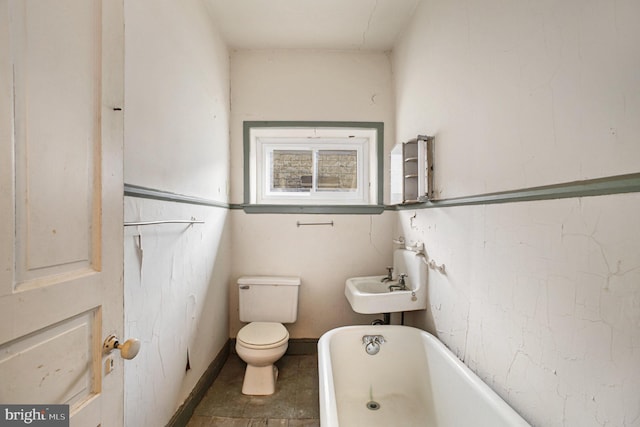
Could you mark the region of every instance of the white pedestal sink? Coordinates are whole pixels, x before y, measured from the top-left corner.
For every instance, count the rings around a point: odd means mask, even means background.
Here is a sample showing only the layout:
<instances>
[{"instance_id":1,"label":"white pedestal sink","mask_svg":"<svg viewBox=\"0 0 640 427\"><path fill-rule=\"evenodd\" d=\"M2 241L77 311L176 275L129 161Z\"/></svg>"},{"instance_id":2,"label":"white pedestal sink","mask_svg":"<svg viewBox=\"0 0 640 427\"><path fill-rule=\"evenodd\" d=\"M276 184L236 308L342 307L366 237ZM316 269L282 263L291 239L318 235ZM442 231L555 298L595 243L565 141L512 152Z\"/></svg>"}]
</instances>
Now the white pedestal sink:
<instances>
[{"instance_id":1,"label":"white pedestal sink","mask_svg":"<svg viewBox=\"0 0 640 427\"><path fill-rule=\"evenodd\" d=\"M427 309L427 267L421 256L415 252L404 249L397 249L394 253L394 281L383 281L384 275L357 277L347 279L345 285L345 295L354 311L363 314L372 314L398 312ZM408 278L405 279L407 290L390 290L389 285L398 285L397 277L401 274L406 274Z\"/></svg>"}]
</instances>

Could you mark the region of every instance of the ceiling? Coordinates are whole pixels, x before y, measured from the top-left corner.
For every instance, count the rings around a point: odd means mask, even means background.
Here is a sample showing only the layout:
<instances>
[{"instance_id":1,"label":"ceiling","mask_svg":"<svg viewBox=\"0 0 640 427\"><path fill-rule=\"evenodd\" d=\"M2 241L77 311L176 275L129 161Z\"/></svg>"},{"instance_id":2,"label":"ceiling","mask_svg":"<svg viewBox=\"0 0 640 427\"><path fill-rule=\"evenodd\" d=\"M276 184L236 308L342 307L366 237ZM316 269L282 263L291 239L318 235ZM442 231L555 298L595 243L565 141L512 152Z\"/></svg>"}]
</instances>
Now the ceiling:
<instances>
[{"instance_id":1,"label":"ceiling","mask_svg":"<svg viewBox=\"0 0 640 427\"><path fill-rule=\"evenodd\" d=\"M416 7L420 0L205 0L215 23L229 47L233 49L335 49L390 50L396 40L410 20Z\"/></svg>"}]
</instances>

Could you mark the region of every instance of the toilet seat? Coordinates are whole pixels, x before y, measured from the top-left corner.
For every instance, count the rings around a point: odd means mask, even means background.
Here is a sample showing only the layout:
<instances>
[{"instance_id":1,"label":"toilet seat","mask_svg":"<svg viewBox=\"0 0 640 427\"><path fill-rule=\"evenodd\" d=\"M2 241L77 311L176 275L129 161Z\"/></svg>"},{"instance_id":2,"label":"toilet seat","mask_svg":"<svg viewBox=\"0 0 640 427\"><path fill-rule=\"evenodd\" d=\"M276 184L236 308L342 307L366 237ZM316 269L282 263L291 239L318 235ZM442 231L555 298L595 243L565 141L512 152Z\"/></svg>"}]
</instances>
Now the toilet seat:
<instances>
[{"instance_id":1,"label":"toilet seat","mask_svg":"<svg viewBox=\"0 0 640 427\"><path fill-rule=\"evenodd\" d=\"M240 329L237 335L237 343L248 349L268 349L278 347L286 343L289 338L289 334L287 330L281 323L269 322L252 322Z\"/></svg>"}]
</instances>

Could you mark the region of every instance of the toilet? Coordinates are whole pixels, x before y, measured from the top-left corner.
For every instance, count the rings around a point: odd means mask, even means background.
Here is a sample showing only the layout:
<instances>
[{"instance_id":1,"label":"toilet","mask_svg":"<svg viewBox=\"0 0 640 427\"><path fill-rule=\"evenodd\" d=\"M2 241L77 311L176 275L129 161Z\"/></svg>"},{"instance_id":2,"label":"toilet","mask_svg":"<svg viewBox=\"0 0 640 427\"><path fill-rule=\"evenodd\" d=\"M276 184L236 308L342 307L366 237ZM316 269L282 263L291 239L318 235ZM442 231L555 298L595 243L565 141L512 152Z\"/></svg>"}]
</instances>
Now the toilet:
<instances>
[{"instance_id":1,"label":"toilet","mask_svg":"<svg viewBox=\"0 0 640 427\"><path fill-rule=\"evenodd\" d=\"M289 334L283 323L294 323L297 319L298 297L299 286L301 282L299 277L264 276L244 276L238 279L239 305L239 319L243 322L250 322L239 331L236 338L236 351L238 355L247 365L243 382L242 393L248 395L269 395L274 393L278 372L274 364L278 360L285 354L288 346Z\"/></svg>"}]
</instances>

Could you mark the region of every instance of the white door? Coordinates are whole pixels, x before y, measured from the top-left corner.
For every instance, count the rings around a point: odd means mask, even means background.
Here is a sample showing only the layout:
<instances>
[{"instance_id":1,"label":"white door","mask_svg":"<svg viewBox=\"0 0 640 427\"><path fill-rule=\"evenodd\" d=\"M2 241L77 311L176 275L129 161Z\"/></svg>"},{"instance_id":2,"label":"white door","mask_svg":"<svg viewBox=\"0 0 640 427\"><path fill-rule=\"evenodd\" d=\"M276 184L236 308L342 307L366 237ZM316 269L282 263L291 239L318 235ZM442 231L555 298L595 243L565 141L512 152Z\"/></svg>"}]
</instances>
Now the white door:
<instances>
[{"instance_id":1,"label":"white door","mask_svg":"<svg viewBox=\"0 0 640 427\"><path fill-rule=\"evenodd\" d=\"M101 349L104 338L112 332L119 335L123 332L122 141L123 63L123 0L0 0L0 404L70 404L71 426L121 426L123 422L123 363L117 351L103 356Z\"/></svg>"}]
</instances>

